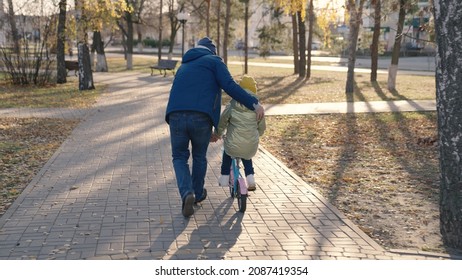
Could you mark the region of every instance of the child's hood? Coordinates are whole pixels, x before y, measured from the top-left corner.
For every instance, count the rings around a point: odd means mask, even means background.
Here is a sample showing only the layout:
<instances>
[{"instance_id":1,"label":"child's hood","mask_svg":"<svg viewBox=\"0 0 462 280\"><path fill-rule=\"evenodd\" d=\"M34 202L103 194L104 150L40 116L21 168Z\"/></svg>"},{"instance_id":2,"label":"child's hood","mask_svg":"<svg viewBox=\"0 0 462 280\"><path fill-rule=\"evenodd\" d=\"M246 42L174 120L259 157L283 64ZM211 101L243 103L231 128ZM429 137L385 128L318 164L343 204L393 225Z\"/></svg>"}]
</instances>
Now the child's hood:
<instances>
[{"instance_id":1,"label":"child's hood","mask_svg":"<svg viewBox=\"0 0 462 280\"><path fill-rule=\"evenodd\" d=\"M253 112L253 110L250 110L242 104L233 99L232 99L230 103L231 107L234 109L242 112L247 111ZM249 93L252 96L258 99L258 98L254 93L249 90L245 88L244 88L248 94Z\"/></svg>"}]
</instances>

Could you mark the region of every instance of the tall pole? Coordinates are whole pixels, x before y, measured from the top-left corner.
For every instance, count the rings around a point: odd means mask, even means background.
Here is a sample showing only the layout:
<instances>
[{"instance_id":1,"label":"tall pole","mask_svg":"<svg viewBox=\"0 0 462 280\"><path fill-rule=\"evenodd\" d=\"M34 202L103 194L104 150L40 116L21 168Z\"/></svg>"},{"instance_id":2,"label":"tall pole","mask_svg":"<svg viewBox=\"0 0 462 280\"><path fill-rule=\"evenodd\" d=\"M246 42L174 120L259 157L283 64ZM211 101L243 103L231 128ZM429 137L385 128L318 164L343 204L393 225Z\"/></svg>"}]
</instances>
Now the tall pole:
<instances>
[{"instance_id":1,"label":"tall pole","mask_svg":"<svg viewBox=\"0 0 462 280\"><path fill-rule=\"evenodd\" d=\"M163 0L160 0L160 4L159 21L159 30L158 53L158 61L160 61L162 56L161 51L162 53L162 32L163 28L162 26L163 20L162 22L163 8Z\"/></svg>"},{"instance_id":2,"label":"tall pole","mask_svg":"<svg viewBox=\"0 0 462 280\"><path fill-rule=\"evenodd\" d=\"M182 58L184 54L185 35L185 21L183 20L181 21L182 25Z\"/></svg>"},{"instance_id":3,"label":"tall pole","mask_svg":"<svg viewBox=\"0 0 462 280\"><path fill-rule=\"evenodd\" d=\"M210 26L209 28L210 22L210 0L205 0L207 1L207 5L206 22L206 36L209 37L210 37Z\"/></svg>"},{"instance_id":4,"label":"tall pole","mask_svg":"<svg viewBox=\"0 0 462 280\"><path fill-rule=\"evenodd\" d=\"M247 74L248 74L248 22L249 4L249 0L245 0L245 43L244 50L245 58L244 73Z\"/></svg>"},{"instance_id":5,"label":"tall pole","mask_svg":"<svg viewBox=\"0 0 462 280\"><path fill-rule=\"evenodd\" d=\"M221 1L218 1L217 8L217 39L216 41L217 55L220 55L220 28L221 10Z\"/></svg>"},{"instance_id":6,"label":"tall pole","mask_svg":"<svg viewBox=\"0 0 462 280\"><path fill-rule=\"evenodd\" d=\"M13 7L13 2L12 0L8 0L8 18L10 25L12 35L14 46L14 53L19 54L20 52L20 41L18 34L18 30L15 19L15 15Z\"/></svg>"},{"instance_id":7,"label":"tall pole","mask_svg":"<svg viewBox=\"0 0 462 280\"><path fill-rule=\"evenodd\" d=\"M181 9L177 16L178 20L181 23L182 27L182 52L181 54L183 57L184 53L185 33L185 24L189 18L189 13L187 13L183 11L183 7L181 7Z\"/></svg>"},{"instance_id":8,"label":"tall pole","mask_svg":"<svg viewBox=\"0 0 462 280\"><path fill-rule=\"evenodd\" d=\"M39 43L42 40L44 31L43 23L44 11L43 4L43 0L41 0L40 5L41 5L40 10L39 31Z\"/></svg>"}]
</instances>

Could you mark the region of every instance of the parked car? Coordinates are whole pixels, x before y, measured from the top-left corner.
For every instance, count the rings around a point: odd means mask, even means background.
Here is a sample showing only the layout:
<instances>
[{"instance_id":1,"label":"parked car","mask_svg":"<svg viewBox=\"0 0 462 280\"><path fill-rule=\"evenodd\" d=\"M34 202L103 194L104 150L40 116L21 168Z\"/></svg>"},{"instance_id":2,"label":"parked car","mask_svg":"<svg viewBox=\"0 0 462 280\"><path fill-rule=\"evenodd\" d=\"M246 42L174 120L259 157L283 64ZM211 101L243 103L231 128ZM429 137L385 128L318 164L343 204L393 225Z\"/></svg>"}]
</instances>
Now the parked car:
<instances>
[{"instance_id":1,"label":"parked car","mask_svg":"<svg viewBox=\"0 0 462 280\"><path fill-rule=\"evenodd\" d=\"M319 50L321 47L321 43L319 42L312 42L311 45L311 49L314 50Z\"/></svg>"}]
</instances>

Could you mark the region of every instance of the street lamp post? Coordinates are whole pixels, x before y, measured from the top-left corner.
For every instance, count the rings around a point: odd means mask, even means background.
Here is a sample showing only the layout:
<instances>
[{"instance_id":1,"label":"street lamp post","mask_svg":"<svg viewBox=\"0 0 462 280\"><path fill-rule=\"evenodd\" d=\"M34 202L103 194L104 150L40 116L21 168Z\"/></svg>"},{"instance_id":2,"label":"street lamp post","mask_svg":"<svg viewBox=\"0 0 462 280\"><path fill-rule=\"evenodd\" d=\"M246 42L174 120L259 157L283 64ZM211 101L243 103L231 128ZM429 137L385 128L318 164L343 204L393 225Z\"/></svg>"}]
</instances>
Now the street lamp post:
<instances>
[{"instance_id":1,"label":"street lamp post","mask_svg":"<svg viewBox=\"0 0 462 280\"><path fill-rule=\"evenodd\" d=\"M177 18L182 25L182 51L181 55L183 56L184 54L184 50L185 36L185 32L184 28L185 24L189 18L190 16L190 14L185 12L182 10L178 13Z\"/></svg>"},{"instance_id":2,"label":"street lamp post","mask_svg":"<svg viewBox=\"0 0 462 280\"><path fill-rule=\"evenodd\" d=\"M239 1L244 3L245 5L244 16L245 20L244 31L244 74L248 74L248 30L249 10L249 0L239 0Z\"/></svg>"}]
</instances>

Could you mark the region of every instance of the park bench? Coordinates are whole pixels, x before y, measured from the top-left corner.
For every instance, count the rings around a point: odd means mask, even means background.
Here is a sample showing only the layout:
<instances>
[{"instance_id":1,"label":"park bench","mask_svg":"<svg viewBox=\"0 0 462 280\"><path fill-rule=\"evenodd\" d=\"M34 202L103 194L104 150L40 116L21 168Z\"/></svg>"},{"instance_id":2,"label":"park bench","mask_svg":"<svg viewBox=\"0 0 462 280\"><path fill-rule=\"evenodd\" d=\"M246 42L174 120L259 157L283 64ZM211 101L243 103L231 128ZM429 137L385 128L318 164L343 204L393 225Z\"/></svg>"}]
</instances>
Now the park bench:
<instances>
[{"instance_id":1,"label":"park bench","mask_svg":"<svg viewBox=\"0 0 462 280\"><path fill-rule=\"evenodd\" d=\"M173 71L172 72L174 76L175 74L175 69L178 62L177 60L170 60L160 59L158 63L158 64L150 66L151 70L151 76L153 75L153 71L156 69L159 70L159 71L161 75L163 70L164 72L164 78L167 74L167 70Z\"/></svg>"},{"instance_id":2,"label":"park bench","mask_svg":"<svg viewBox=\"0 0 462 280\"><path fill-rule=\"evenodd\" d=\"M79 69L78 61L72 61L66 60L65 63L65 67L67 71L68 72L73 70L76 77L77 75L77 73Z\"/></svg>"}]
</instances>

